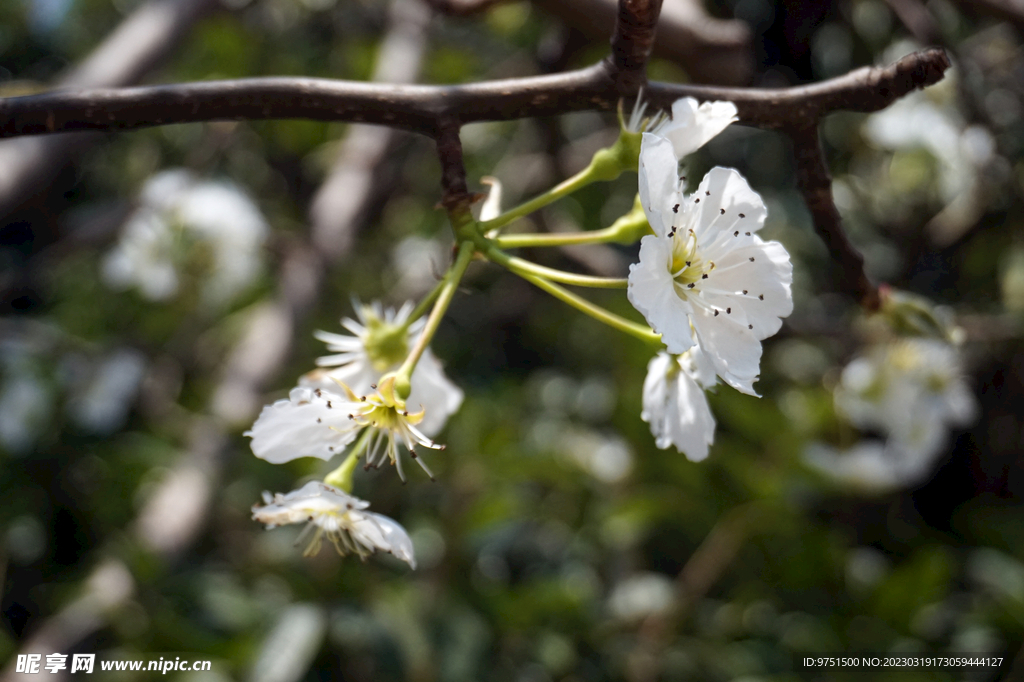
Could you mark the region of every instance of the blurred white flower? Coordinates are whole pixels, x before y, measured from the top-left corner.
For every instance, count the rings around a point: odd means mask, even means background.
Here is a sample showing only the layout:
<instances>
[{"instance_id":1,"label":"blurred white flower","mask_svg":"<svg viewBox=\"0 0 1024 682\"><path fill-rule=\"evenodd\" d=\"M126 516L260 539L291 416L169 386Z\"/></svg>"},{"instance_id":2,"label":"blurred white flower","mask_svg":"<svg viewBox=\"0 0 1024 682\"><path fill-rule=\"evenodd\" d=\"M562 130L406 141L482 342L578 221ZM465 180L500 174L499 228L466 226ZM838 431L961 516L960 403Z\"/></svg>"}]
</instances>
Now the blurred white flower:
<instances>
[{"instance_id":1,"label":"blurred white flower","mask_svg":"<svg viewBox=\"0 0 1024 682\"><path fill-rule=\"evenodd\" d=\"M864 135L874 146L892 151L925 150L937 161L937 192L945 207L927 225L938 245L950 243L968 226L974 224L984 209L982 172L996 157L996 142L985 127L977 125L969 126L954 104L955 74L950 71L942 85L909 94L885 109L868 117L863 126ZM892 201L906 201L901 192Z\"/></svg>"},{"instance_id":2,"label":"blurred white flower","mask_svg":"<svg viewBox=\"0 0 1024 682\"><path fill-rule=\"evenodd\" d=\"M652 433L655 437L657 447L665 449L672 445L692 461L700 461L706 458L714 438L715 422L704 392L704 387L713 385L716 381L713 368L697 346L684 354L675 356L662 351L650 361L644 385L641 418L650 424Z\"/></svg>"},{"instance_id":3,"label":"blurred white flower","mask_svg":"<svg viewBox=\"0 0 1024 682\"><path fill-rule=\"evenodd\" d=\"M111 433L124 425L145 373L146 359L142 353L127 347L115 350L100 361L92 371L90 379L68 402L68 410L72 419L82 426L97 434Z\"/></svg>"},{"instance_id":4,"label":"blurred white flower","mask_svg":"<svg viewBox=\"0 0 1024 682\"><path fill-rule=\"evenodd\" d=\"M628 298L656 332L660 333L669 353L682 354L699 342L718 375L729 385L751 395L759 370L762 340L779 330L782 318L792 313L792 264L784 247L776 242L764 242L755 233L763 227L767 211L760 197L735 170L716 167L707 174L694 194L687 197L680 191L676 159L669 140L645 133L643 140L639 173L640 198L654 234L641 239L639 262L629 267Z\"/></svg>"},{"instance_id":5,"label":"blurred white flower","mask_svg":"<svg viewBox=\"0 0 1024 682\"><path fill-rule=\"evenodd\" d=\"M252 438L251 447L257 457L276 464L307 456L328 460L345 449L363 429L372 429L365 441L365 466L379 466L386 455L396 467L401 478L405 480L398 444L404 445L412 457L433 480L433 474L415 451L416 444L431 449L444 449L423 434L416 426L424 418L424 410L411 414L394 394L394 378L388 378L371 395L357 395L344 385L336 385L334 391L319 388L299 387L292 390L288 400L281 400L264 407L251 430L243 434Z\"/></svg>"},{"instance_id":6,"label":"blurred white flower","mask_svg":"<svg viewBox=\"0 0 1024 682\"><path fill-rule=\"evenodd\" d=\"M408 302L398 310L383 307L378 301L366 306L355 305L359 321L344 317L341 324L355 336L319 331L314 334L334 354L317 358L317 365L334 369L316 370L300 378L300 386L320 389L338 394L338 380L360 395L370 392L383 375L398 368L421 332L425 323L424 317L405 328L414 305ZM411 377L411 394L405 403L417 410L430 406L417 428L428 436L434 436L442 430L449 416L458 410L464 397L463 392L446 377L440 362L428 348L421 357Z\"/></svg>"},{"instance_id":7,"label":"blurred white flower","mask_svg":"<svg viewBox=\"0 0 1024 682\"><path fill-rule=\"evenodd\" d=\"M672 580L661 574L649 572L635 574L617 583L608 598L608 609L615 618L629 622L635 622L652 615L668 613L674 606L676 595Z\"/></svg>"},{"instance_id":8,"label":"blurred white flower","mask_svg":"<svg viewBox=\"0 0 1024 682\"><path fill-rule=\"evenodd\" d=\"M49 422L53 408L52 402L53 398L52 391L49 386L30 372L25 371L5 376L0 393L0 446L13 454L21 455L27 453L35 444Z\"/></svg>"},{"instance_id":9,"label":"blurred white flower","mask_svg":"<svg viewBox=\"0 0 1024 682\"><path fill-rule=\"evenodd\" d=\"M913 338L874 347L865 355L854 359L844 370L835 392L836 408L859 428L881 431L896 450L921 453L925 457L935 454L945 442L946 426L966 426L975 419L977 411L976 400L965 382L956 347L942 341L922 338Z\"/></svg>"},{"instance_id":10,"label":"blurred white flower","mask_svg":"<svg viewBox=\"0 0 1024 682\"><path fill-rule=\"evenodd\" d=\"M452 247L440 239L411 235L400 240L391 251L392 279L392 295L396 297L419 298L432 289L440 279L440 275L445 269Z\"/></svg>"},{"instance_id":11,"label":"blurred white flower","mask_svg":"<svg viewBox=\"0 0 1024 682\"><path fill-rule=\"evenodd\" d=\"M935 461L934 454L915 449L903 449L894 441L884 442L876 440L862 441L845 451L820 443L812 443L804 450L804 459L813 468L842 485L859 492L870 493L884 493L922 483Z\"/></svg>"},{"instance_id":12,"label":"blurred white flower","mask_svg":"<svg viewBox=\"0 0 1024 682\"><path fill-rule=\"evenodd\" d=\"M103 278L109 286L119 289L137 287L145 298L161 301L173 298L184 284L183 279L200 274L202 298L206 305L220 305L228 302L253 282L261 268L261 249L270 229L256 205L234 184L221 181L201 181L184 169L162 171L148 180L140 194L138 207L123 226L120 240L103 262Z\"/></svg>"},{"instance_id":13,"label":"blurred white flower","mask_svg":"<svg viewBox=\"0 0 1024 682\"><path fill-rule=\"evenodd\" d=\"M340 554L354 553L362 557L379 550L391 553L415 569L416 564L411 540L402 526L387 516L367 511L369 503L322 482L310 482L299 489L286 494L271 495L264 491L264 506L253 506L253 519L265 524L269 529L282 525L297 523L308 523L303 535L311 531L315 534L305 552L307 556L319 553L325 534Z\"/></svg>"}]
</instances>

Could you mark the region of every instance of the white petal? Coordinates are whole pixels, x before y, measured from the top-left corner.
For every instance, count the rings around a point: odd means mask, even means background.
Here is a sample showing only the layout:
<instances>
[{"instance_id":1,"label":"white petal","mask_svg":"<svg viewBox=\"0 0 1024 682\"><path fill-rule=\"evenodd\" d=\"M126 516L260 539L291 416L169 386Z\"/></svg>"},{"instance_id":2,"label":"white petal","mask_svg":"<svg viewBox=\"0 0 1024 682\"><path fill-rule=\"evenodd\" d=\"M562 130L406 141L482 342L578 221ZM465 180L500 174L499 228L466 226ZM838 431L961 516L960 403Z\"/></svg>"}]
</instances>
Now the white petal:
<instances>
[{"instance_id":1,"label":"white petal","mask_svg":"<svg viewBox=\"0 0 1024 682\"><path fill-rule=\"evenodd\" d=\"M709 447L713 441L715 424L703 390L687 372L671 365L679 361L663 352L650 361L643 389L643 410L640 417L649 423L658 447L663 449L673 445L692 461L701 461L707 457Z\"/></svg>"},{"instance_id":2,"label":"white petal","mask_svg":"<svg viewBox=\"0 0 1024 682\"><path fill-rule=\"evenodd\" d=\"M410 396L406 402L411 411L425 410L424 418L418 425L419 430L430 438L436 435L444 428L448 418L458 410L462 403L464 396L463 391L448 379L439 360L428 348L421 357L412 375Z\"/></svg>"},{"instance_id":3,"label":"white petal","mask_svg":"<svg viewBox=\"0 0 1024 682\"><path fill-rule=\"evenodd\" d=\"M357 429L355 423L348 419L349 404L335 395L325 393L319 398L310 388L298 388L293 390L288 400L280 400L270 405L265 406L251 429L244 434L252 438L251 446L255 455L272 463L281 463L308 456L328 460L341 452L355 437Z\"/></svg>"},{"instance_id":4,"label":"white petal","mask_svg":"<svg viewBox=\"0 0 1024 682\"><path fill-rule=\"evenodd\" d=\"M656 235L663 236L671 228L674 214L673 207L682 201L677 190L679 185L678 161L672 150L671 143L665 138L644 132L642 138L638 172L639 196L649 224Z\"/></svg>"},{"instance_id":5,"label":"white petal","mask_svg":"<svg viewBox=\"0 0 1024 682\"><path fill-rule=\"evenodd\" d=\"M497 178L491 177L485 177L480 179L483 184L489 185L490 189L486 198L480 209L479 217L479 221L483 222L496 218L501 214L502 194L502 184Z\"/></svg>"},{"instance_id":6,"label":"white petal","mask_svg":"<svg viewBox=\"0 0 1024 682\"><path fill-rule=\"evenodd\" d=\"M715 167L709 171L692 197L687 199L684 206L688 216L692 216L692 223L703 248L707 248L712 238L731 237L737 230L742 236L747 232L754 233L762 228L767 215L767 208L759 195L751 189L745 178L734 169Z\"/></svg>"},{"instance_id":7,"label":"white petal","mask_svg":"<svg viewBox=\"0 0 1024 682\"><path fill-rule=\"evenodd\" d=\"M697 101L692 98L682 98L674 102L672 108L672 119L659 127L656 133L667 138L671 141L676 158L681 159L697 150L719 134L733 122L737 120L737 109L733 103L725 101L706 102L698 106Z\"/></svg>"},{"instance_id":8,"label":"white petal","mask_svg":"<svg viewBox=\"0 0 1024 682\"><path fill-rule=\"evenodd\" d=\"M416 568L412 541L402 526L389 517L380 514L369 512L351 515L351 527L350 532L355 539L369 549L377 549L392 553L398 558L408 563L412 569Z\"/></svg>"},{"instance_id":9,"label":"white petal","mask_svg":"<svg viewBox=\"0 0 1024 682\"><path fill-rule=\"evenodd\" d=\"M714 256L715 267L701 286L707 300L718 308L730 307L742 324L752 325L755 336L759 339L764 339L776 333L781 326L783 317L790 315L793 309L791 288L792 278L792 265L788 254L782 245L777 242L764 242L755 236L748 237L745 245L732 251Z\"/></svg>"},{"instance_id":10,"label":"white petal","mask_svg":"<svg viewBox=\"0 0 1024 682\"><path fill-rule=\"evenodd\" d=\"M677 295L669 268L671 257L671 239L648 235L641 240L639 262L631 265L628 279L627 296L632 305L642 314L655 332L660 334L670 353L681 354L694 345L688 317L692 312L692 305Z\"/></svg>"},{"instance_id":11,"label":"white petal","mask_svg":"<svg viewBox=\"0 0 1024 682\"><path fill-rule=\"evenodd\" d=\"M731 315L723 314L716 316L704 309L695 307L692 320L699 344L715 367L717 373L726 383L740 391L752 395L758 395L753 388L753 383L758 379L760 358L762 353L761 343L752 331L730 319Z\"/></svg>"}]
</instances>

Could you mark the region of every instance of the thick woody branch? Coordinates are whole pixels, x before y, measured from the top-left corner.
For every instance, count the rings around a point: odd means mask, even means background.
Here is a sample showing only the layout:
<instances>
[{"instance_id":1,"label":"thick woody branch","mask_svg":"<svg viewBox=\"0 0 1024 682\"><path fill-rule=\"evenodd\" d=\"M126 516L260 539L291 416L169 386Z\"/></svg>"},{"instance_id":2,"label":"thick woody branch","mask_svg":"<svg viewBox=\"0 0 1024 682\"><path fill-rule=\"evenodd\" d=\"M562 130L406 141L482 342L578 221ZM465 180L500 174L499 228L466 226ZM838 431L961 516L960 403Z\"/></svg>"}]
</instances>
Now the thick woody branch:
<instances>
[{"instance_id":1,"label":"thick woody branch","mask_svg":"<svg viewBox=\"0 0 1024 682\"><path fill-rule=\"evenodd\" d=\"M614 75L619 92L623 95L634 95L646 82L646 66L652 51L655 31L660 13L662 0L619 0L615 29L611 42L612 49L608 62Z\"/></svg>"},{"instance_id":2,"label":"thick woody branch","mask_svg":"<svg viewBox=\"0 0 1024 682\"><path fill-rule=\"evenodd\" d=\"M84 130L120 131L169 124L217 120L302 119L376 123L436 136L440 119L454 120L461 124L482 121L502 121L616 107L620 94L604 63L561 74L451 86L393 85L310 78L271 77L129 88L64 91L0 100L0 138ZM733 88L651 83L644 92L655 107L666 109L679 97L692 96L700 100L732 100L737 106L741 122L767 129L780 129L812 122L835 110L877 111L911 91L938 82L950 64L943 50L931 49L912 54L887 67L864 68L818 84L782 89Z\"/></svg>"},{"instance_id":3,"label":"thick woody branch","mask_svg":"<svg viewBox=\"0 0 1024 682\"><path fill-rule=\"evenodd\" d=\"M436 140L437 152L441 165L443 194L441 203L450 212L468 207L472 200L472 196L468 192L461 140L459 134L459 127L456 121L446 121L440 126Z\"/></svg>"},{"instance_id":4,"label":"thick woody branch","mask_svg":"<svg viewBox=\"0 0 1024 682\"><path fill-rule=\"evenodd\" d=\"M868 279L864 271L864 259L848 239L842 226L841 218L832 197L831 180L820 142L816 125L787 131L792 141L796 166L797 184L804 197L812 216L815 229L825 244L833 261L839 266L837 287L854 298L867 310L876 310L880 303L878 290Z\"/></svg>"}]
</instances>

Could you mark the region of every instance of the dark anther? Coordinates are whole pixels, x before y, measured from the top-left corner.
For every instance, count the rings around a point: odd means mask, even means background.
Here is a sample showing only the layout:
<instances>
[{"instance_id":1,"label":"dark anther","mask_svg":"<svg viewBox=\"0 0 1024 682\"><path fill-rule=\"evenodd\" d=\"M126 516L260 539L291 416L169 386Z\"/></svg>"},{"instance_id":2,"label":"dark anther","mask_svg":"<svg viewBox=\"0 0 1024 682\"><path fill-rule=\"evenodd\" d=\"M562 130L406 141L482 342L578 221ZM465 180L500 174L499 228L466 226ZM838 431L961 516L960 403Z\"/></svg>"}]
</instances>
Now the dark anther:
<instances>
[{"instance_id":1,"label":"dark anther","mask_svg":"<svg viewBox=\"0 0 1024 682\"><path fill-rule=\"evenodd\" d=\"M680 204L675 204L672 209L674 213L677 213L680 206Z\"/></svg>"},{"instance_id":2,"label":"dark anther","mask_svg":"<svg viewBox=\"0 0 1024 682\"><path fill-rule=\"evenodd\" d=\"M691 283L686 286L691 289L695 287L695 284L693 283Z\"/></svg>"},{"instance_id":3,"label":"dark anther","mask_svg":"<svg viewBox=\"0 0 1024 682\"><path fill-rule=\"evenodd\" d=\"M742 291L743 295L747 295L748 294L748 290L744 290Z\"/></svg>"},{"instance_id":4,"label":"dark anther","mask_svg":"<svg viewBox=\"0 0 1024 682\"><path fill-rule=\"evenodd\" d=\"M691 264L691 262L690 261L686 261L685 263L688 268Z\"/></svg>"},{"instance_id":5,"label":"dark anther","mask_svg":"<svg viewBox=\"0 0 1024 682\"><path fill-rule=\"evenodd\" d=\"M695 198L695 203L699 203L700 201L700 200L698 197L696 200Z\"/></svg>"},{"instance_id":6,"label":"dark anther","mask_svg":"<svg viewBox=\"0 0 1024 682\"><path fill-rule=\"evenodd\" d=\"M720 311L716 309L714 312L714 316L718 316Z\"/></svg>"},{"instance_id":7,"label":"dark anther","mask_svg":"<svg viewBox=\"0 0 1024 682\"><path fill-rule=\"evenodd\" d=\"M739 216L741 218L745 218L745 214L744 213L740 213Z\"/></svg>"},{"instance_id":8,"label":"dark anther","mask_svg":"<svg viewBox=\"0 0 1024 682\"><path fill-rule=\"evenodd\" d=\"M723 215L725 214L725 209L723 208L720 209L720 214Z\"/></svg>"},{"instance_id":9,"label":"dark anther","mask_svg":"<svg viewBox=\"0 0 1024 682\"><path fill-rule=\"evenodd\" d=\"M734 237L738 236L739 235L739 231L735 231L734 233Z\"/></svg>"},{"instance_id":10,"label":"dark anther","mask_svg":"<svg viewBox=\"0 0 1024 682\"><path fill-rule=\"evenodd\" d=\"M751 236L751 231L750 233L749 231L744 234L747 236Z\"/></svg>"},{"instance_id":11,"label":"dark anther","mask_svg":"<svg viewBox=\"0 0 1024 682\"><path fill-rule=\"evenodd\" d=\"M322 419L318 417L316 421L318 422L316 423L322 423Z\"/></svg>"},{"instance_id":12,"label":"dark anther","mask_svg":"<svg viewBox=\"0 0 1024 682\"><path fill-rule=\"evenodd\" d=\"M706 196L711 196L711 195L710 191L707 191L705 192Z\"/></svg>"},{"instance_id":13,"label":"dark anther","mask_svg":"<svg viewBox=\"0 0 1024 682\"><path fill-rule=\"evenodd\" d=\"M731 307L728 307L726 310L727 315L728 314L731 314Z\"/></svg>"},{"instance_id":14,"label":"dark anther","mask_svg":"<svg viewBox=\"0 0 1024 682\"><path fill-rule=\"evenodd\" d=\"M328 409L330 409L332 408L332 404L331 401L327 401L327 403L326 405Z\"/></svg>"},{"instance_id":15,"label":"dark anther","mask_svg":"<svg viewBox=\"0 0 1024 682\"><path fill-rule=\"evenodd\" d=\"M707 279L708 277L708 275L706 273L702 275L702 279Z\"/></svg>"},{"instance_id":16,"label":"dark anther","mask_svg":"<svg viewBox=\"0 0 1024 682\"><path fill-rule=\"evenodd\" d=\"M764 299L764 295L762 294L758 296L759 300L763 301Z\"/></svg>"},{"instance_id":17,"label":"dark anther","mask_svg":"<svg viewBox=\"0 0 1024 682\"><path fill-rule=\"evenodd\" d=\"M755 260L755 258L754 257L750 257L749 260L750 262L754 262Z\"/></svg>"},{"instance_id":18,"label":"dark anther","mask_svg":"<svg viewBox=\"0 0 1024 682\"><path fill-rule=\"evenodd\" d=\"M375 390L377 389L377 385L375 384L371 384L371 388Z\"/></svg>"},{"instance_id":19,"label":"dark anther","mask_svg":"<svg viewBox=\"0 0 1024 682\"><path fill-rule=\"evenodd\" d=\"M748 324L748 329L751 330L753 329L753 325L752 324Z\"/></svg>"}]
</instances>

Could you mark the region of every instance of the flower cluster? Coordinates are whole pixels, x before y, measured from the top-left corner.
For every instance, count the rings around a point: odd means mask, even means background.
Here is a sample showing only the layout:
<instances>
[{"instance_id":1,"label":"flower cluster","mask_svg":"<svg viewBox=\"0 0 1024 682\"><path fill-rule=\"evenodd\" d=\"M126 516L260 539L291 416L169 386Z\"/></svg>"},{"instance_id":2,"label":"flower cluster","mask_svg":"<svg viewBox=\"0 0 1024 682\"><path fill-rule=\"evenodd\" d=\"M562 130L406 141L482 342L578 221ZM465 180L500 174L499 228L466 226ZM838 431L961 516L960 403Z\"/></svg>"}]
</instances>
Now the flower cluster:
<instances>
[{"instance_id":1,"label":"flower cluster","mask_svg":"<svg viewBox=\"0 0 1024 682\"><path fill-rule=\"evenodd\" d=\"M334 354L318 358L321 368L303 376L288 397L265 407L248 433L254 455L273 463L284 463L303 456L329 460L348 450L347 460L322 483L314 482L286 495L266 496L267 506L253 508L254 518L271 526L307 521L318 529L309 550L316 552L325 533L341 553L354 552L362 556L375 549L390 551L414 567L411 544L403 529L391 519L364 511L368 505L328 483L351 487L351 473L357 460L363 457L366 468L377 467L387 459L405 480L401 454L402 448L433 478L430 470L415 448L443 449L429 437L439 432L462 403L463 393L447 379L438 360L426 349L412 374L410 398L404 400L396 393L394 372L406 357L424 325L410 321L411 303L396 311L375 304L357 307L358 321L346 318L341 322L354 336L319 331L315 334Z\"/></svg>"},{"instance_id":2,"label":"flower cluster","mask_svg":"<svg viewBox=\"0 0 1024 682\"><path fill-rule=\"evenodd\" d=\"M735 120L735 107L726 101L700 105L688 98L674 104L672 122L662 122L643 134L639 164L639 197L652 232L641 240L639 262L629 267L628 300L640 311L668 349L650 362L644 387L643 420L650 422L659 447L674 445L694 461L705 458L712 442L715 424L703 391L717 384L717 378L740 391L756 396L753 385L758 378L762 340L778 332L782 318L792 313L792 264L782 244L764 241L756 234L763 226L768 212L760 197L736 170L714 167L691 195L684 192L685 177L679 177L680 155L694 151Z\"/></svg>"},{"instance_id":3,"label":"flower cluster","mask_svg":"<svg viewBox=\"0 0 1024 682\"><path fill-rule=\"evenodd\" d=\"M840 480L871 489L884 490L919 482L929 471L946 445L947 428L967 426L977 415L976 402L964 379L957 349L945 341L923 338L910 338L876 346L847 365L835 391L836 410L859 429L880 434L885 440L867 440L843 454L823 445L816 445L807 452L807 460L816 468Z\"/></svg>"}]
</instances>

